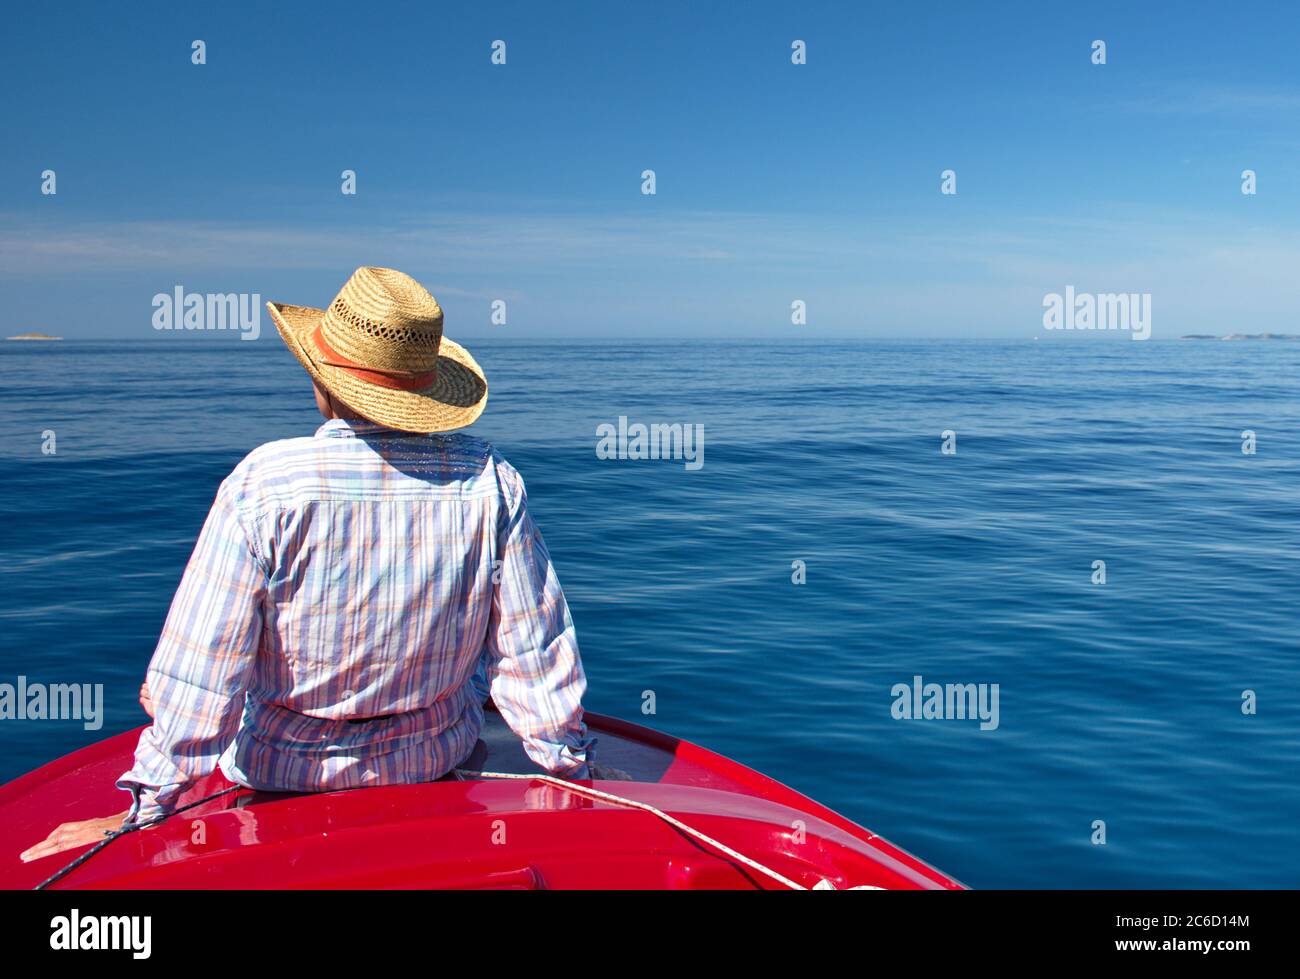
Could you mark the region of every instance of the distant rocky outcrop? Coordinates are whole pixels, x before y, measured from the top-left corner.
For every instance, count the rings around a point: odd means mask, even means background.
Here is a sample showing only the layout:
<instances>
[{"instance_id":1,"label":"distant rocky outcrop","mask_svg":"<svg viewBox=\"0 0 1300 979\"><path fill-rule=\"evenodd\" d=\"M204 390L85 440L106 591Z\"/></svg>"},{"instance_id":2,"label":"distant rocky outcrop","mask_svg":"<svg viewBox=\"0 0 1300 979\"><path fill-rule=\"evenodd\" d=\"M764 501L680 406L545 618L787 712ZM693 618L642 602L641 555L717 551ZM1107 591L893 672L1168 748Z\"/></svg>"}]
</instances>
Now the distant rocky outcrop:
<instances>
[{"instance_id":1,"label":"distant rocky outcrop","mask_svg":"<svg viewBox=\"0 0 1300 979\"><path fill-rule=\"evenodd\" d=\"M31 332L8 337L7 340L14 341L53 341L62 340L62 337L38 332Z\"/></svg>"}]
</instances>

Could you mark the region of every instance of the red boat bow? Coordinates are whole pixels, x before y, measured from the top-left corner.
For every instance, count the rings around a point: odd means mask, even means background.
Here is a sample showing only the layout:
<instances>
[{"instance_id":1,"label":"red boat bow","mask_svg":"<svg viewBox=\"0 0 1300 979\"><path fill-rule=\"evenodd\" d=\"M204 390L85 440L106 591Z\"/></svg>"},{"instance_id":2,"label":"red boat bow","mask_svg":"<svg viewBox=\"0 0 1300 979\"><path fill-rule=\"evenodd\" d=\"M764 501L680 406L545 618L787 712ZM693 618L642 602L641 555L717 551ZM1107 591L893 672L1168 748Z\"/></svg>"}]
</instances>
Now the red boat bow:
<instances>
[{"instance_id":1,"label":"red boat bow","mask_svg":"<svg viewBox=\"0 0 1300 979\"><path fill-rule=\"evenodd\" d=\"M730 850L804 888L826 881L836 888L959 889L962 885L890 843L770 778L705 749L627 722L587 713L588 726L600 738L599 762L629 772L636 781L575 783L572 788L535 779L473 778L302 795L231 791L152 827L120 837L51 886L58 888L664 888L783 889L786 885L725 851ZM10 850L0 858L0 887L32 888L88 849L84 847L23 865L17 855L60 823L118 812L127 798L113 783L128 766L140 732L135 729L82 749L0 787L0 834ZM499 716L489 712L479 747L468 764L477 770L539 775ZM219 772L193 785L181 804L205 798L231 785ZM663 812L687 827L687 831L650 812L574 790L587 786Z\"/></svg>"}]
</instances>

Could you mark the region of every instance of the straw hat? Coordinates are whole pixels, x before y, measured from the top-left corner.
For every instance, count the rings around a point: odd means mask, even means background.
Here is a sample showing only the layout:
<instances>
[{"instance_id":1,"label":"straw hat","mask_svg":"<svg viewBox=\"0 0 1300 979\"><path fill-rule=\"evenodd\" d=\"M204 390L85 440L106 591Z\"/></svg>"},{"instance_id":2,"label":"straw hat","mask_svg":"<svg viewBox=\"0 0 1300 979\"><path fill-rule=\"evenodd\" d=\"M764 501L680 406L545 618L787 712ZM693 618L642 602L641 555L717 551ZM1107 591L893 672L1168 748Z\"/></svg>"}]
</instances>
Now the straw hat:
<instances>
[{"instance_id":1,"label":"straw hat","mask_svg":"<svg viewBox=\"0 0 1300 979\"><path fill-rule=\"evenodd\" d=\"M443 314L436 300L414 278L393 269L365 267L356 270L326 310L271 302L266 305L284 341L318 385L366 419L402 431L429 433L461 428L475 421L485 408L489 389L480 367L464 348L442 335Z\"/></svg>"}]
</instances>

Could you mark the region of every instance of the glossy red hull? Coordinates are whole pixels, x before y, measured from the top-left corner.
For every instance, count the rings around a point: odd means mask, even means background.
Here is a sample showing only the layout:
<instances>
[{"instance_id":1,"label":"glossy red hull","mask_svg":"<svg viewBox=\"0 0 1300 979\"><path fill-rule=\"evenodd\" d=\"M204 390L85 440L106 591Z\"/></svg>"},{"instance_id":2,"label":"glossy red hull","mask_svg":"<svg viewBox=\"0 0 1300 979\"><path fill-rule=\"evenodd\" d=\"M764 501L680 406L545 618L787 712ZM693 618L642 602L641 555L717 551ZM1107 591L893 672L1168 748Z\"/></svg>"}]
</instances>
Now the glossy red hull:
<instances>
[{"instance_id":1,"label":"glossy red hull","mask_svg":"<svg viewBox=\"0 0 1300 979\"><path fill-rule=\"evenodd\" d=\"M229 793L148 829L122 836L53 885L58 888L356 888L781 889L783 885L644 811L591 798L539 781L484 778L304 795L273 795L242 790ZM837 888L865 885L890 889L958 889L961 885L918 859L780 783L700 747L626 722L588 713L588 725L600 740L600 762L629 771L637 781L581 783L662 809L686 824L807 888L826 880ZM113 782L129 765L139 730L108 738L0 787L0 835L8 844L0 863L0 887L32 888L84 851L85 847L23 865L16 856L61 822L118 812L126 798ZM490 714L473 768L485 771L535 771L496 714ZM201 799L230 784L217 772L194 787L182 801Z\"/></svg>"}]
</instances>

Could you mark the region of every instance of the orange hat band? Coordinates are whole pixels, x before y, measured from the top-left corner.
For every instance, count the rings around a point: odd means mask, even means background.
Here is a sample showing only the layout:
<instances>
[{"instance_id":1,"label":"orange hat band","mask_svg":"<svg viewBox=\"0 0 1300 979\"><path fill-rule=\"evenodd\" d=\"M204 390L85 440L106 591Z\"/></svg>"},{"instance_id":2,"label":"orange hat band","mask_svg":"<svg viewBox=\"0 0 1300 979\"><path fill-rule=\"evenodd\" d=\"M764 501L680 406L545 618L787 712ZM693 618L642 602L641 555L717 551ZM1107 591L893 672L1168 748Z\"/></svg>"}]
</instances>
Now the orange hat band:
<instances>
[{"instance_id":1,"label":"orange hat band","mask_svg":"<svg viewBox=\"0 0 1300 979\"><path fill-rule=\"evenodd\" d=\"M313 340L317 348L327 359L317 362L323 364L341 369L363 381L394 390L413 391L423 390L433 384L437 376L436 370L424 373L415 373L400 371L392 371L368 367L352 361L332 348L323 337L323 324L318 326L312 335Z\"/></svg>"}]
</instances>

